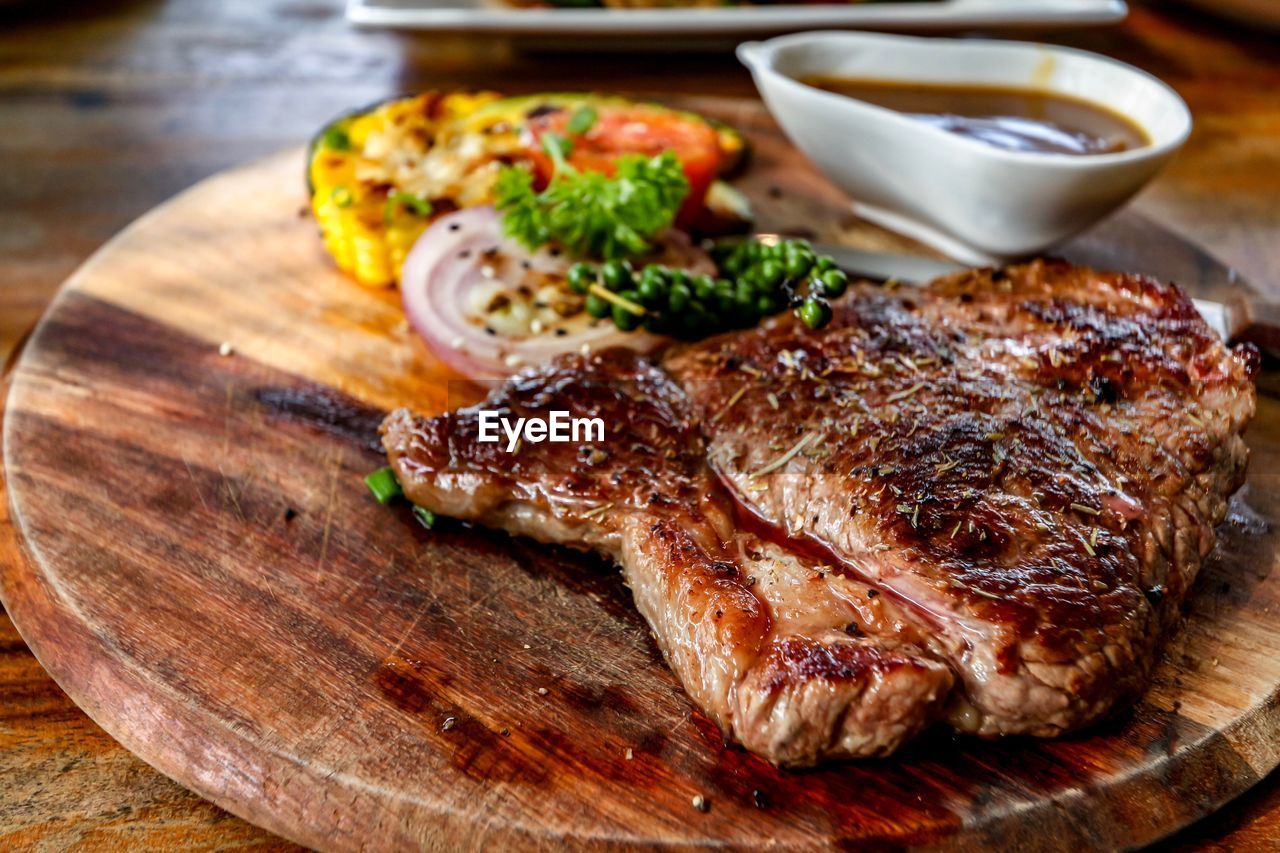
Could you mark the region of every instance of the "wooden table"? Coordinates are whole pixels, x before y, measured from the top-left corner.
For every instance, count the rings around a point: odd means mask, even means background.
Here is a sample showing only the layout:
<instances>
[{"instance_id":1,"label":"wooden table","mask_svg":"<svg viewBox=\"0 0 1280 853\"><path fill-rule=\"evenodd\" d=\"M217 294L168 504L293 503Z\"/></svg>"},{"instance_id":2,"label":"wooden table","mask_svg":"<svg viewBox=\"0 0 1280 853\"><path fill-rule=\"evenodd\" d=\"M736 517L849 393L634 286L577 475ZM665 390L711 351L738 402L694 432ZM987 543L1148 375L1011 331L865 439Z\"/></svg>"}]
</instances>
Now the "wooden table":
<instances>
[{"instance_id":1,"label":"wooden table","mask_svg":"<svg viewBox=\"0 0 1280 853\"><path fill-rule=\"evenodd\" d=\"M299 141L334 111L402 90L451 85L488 86L512 92L583 87L653 93L685 91L745 95L753 91L747 74L727 55L668 56L590 54L571 56L526 51L505 40L432 39L353 31L343 23L339 0L200 0L173 5L147 0L122 0L111 4L63 3L57 15L40 5L0 12L0 252L0 363L10 357L59 284L91 251L132 218L203 176ZM1158 74L1184 94L1197 118L1197 131L1172 168L1137 201L1146 214L1193 237L1280 298L1280 67L1273 40L1161 5L1137 8L1122 29L1044 36L1120 57ZM124 751L74 706L40 668L7 618L0 614L0 848L125 845L141 847L289 846L178 787ZM1171 849L1253 849L1280 844L1280 775L1275 774L1247 795L1169 842Z\"/></svg>"}]
</instances>

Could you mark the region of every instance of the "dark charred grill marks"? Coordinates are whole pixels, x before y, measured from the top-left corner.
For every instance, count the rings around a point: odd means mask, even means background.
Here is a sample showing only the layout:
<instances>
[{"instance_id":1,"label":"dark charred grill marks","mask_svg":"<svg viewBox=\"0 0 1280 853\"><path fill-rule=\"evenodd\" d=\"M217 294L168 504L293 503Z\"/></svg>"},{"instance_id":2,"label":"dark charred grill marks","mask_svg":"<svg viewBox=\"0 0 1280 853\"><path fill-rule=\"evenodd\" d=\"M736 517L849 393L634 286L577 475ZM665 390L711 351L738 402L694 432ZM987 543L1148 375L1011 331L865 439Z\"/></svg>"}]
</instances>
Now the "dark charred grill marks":
<instances>
[{"instance_id":1,"label":"dark charred grill marks","mask_svg":"<svg viewBox=\"0 0 1280 853\"><path fill-rule=\"evenodd\" d=\"M832 324L816 334L783 317L752 331L678 348L663 363L687 390L709 436L712 462L752 511L776 524L826 542L866 578L921 604L943 623L942 653L964 675L977 645L1009 681L990 690L982 669L973 669L966 699L975 706L956 723L983 733L1017 731L1050 734L1085 723L1137 688L1157 639L1198 568L1206 542L1243 474L1246 451L1239 434L1252 415L1257 358L1249 348L1226 350L1176 287L1140 277L1102 274L1052 261L995 271L973 271L941 280L924 289L858 287L838 306ZM800 435L821 435L783 465L763 468ZM734 381L749 383L734 404L735 418L713 423Z\"/></svg>"}]
</instances>

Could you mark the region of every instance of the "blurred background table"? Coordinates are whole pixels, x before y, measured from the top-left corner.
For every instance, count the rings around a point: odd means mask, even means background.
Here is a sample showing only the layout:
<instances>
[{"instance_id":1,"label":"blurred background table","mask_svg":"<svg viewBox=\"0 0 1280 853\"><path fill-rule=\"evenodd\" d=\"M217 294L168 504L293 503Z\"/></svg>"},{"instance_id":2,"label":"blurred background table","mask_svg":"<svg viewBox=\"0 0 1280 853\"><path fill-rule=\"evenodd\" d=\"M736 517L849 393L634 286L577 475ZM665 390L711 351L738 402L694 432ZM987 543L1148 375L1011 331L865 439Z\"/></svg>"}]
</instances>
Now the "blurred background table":
<instances>
[{"instance_id":1,"label":"blurred background table","mask_svg":"<svg viewBox=\"0 0 1280 853\"><path fill-rule=\"evenodd\" d=\"M0 363L10 360L63 279L114 232L163 199L216 171L298 143L334 112L395 93L435 86L490 87L512 92L591 88L658 95L671 92L753 96L751 80L729 53L647 54L629 50L565 55L501 39L446 38L357 31L344 24L341 0L224 0L15 3L0 1L0 294ZM1138 4L1125 26L1106 30L1031 35L1120 57L1161 77L1183 94L1196 118L1196 132L1174 166L1136 202L1149 216L1199 242L1280 299L1280 54L1275 36L1215 21L1171 4ZM0 612L0 849L89 847L284 848L288 845L189 793L126 752L72 704L33 659L7 617ZM1162 845L1173 849L1280 849L1280 773L1274 773L1251 792Z\"/></svg>"}]
</instances>

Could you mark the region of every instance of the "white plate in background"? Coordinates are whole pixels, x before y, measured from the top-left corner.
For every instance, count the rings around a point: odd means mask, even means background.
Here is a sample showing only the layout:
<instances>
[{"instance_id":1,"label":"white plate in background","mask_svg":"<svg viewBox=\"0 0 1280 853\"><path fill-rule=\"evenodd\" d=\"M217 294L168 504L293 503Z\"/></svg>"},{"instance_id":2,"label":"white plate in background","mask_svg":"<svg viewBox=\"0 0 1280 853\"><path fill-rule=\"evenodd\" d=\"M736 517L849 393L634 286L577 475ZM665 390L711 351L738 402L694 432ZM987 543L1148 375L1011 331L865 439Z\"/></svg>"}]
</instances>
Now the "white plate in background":
<instances>
[{"instance_id":1,"label":"white plate in background","mask_svg":"<svg viewBox=\"0 0 1280 853\"><path fill-rule=\"evenodd\" d=\"M582 35L632 36L655 35L704 37L771 34L825 28L886 29L908 31L1026 27L1060 27L1109 24L1121 21L1128 12L1124 0L938 0L934 2L888 2L853 4L732 6L689 8L563 8L529 9L504 6L497 0L348 0L346 17L359 26L426 30L440 32L489 32L537 36Z\"/></svg>"}]
</instances>

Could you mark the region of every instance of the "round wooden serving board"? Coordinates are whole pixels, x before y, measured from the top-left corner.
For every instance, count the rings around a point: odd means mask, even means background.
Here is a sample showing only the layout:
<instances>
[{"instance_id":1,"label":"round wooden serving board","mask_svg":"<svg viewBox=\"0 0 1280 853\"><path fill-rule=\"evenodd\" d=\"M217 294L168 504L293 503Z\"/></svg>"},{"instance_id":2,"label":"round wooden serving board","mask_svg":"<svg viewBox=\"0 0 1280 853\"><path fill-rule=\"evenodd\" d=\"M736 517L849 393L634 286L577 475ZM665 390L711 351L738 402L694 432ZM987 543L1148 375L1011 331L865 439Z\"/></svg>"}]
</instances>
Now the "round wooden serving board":
<instances>
[{"instance_id":1,"label":"round wooden serving board","mask_svg":"<svg viewBox=\"0 0 1280 853\"><path fill-rule=\"evenodd\" d=\"M1280 402L1265 393L1253 428L1251 473L1145 698L1131 714L1086 733L1050 742L1014 739L991 743L930 733L893 758L786 773L721 740L666 669L616 570L588 557L449 524L427 532L404 510L377 506L360 480L381 462L374 435L381 413L400 404L438 412L464 394L407 330L395 294L361 289L330 267L305 209L300 149L210 179L144 217L102 250L66 284L12 372L3 439L8 525L0 525L4 604L43 665L94 719L146 762L231 811L292 839L322 848L627 846L653 844L804 847L861 842L911 846L1000 844L1026 849L1126 846L1155 840L1213 809L1267 773L1280 759L1280 581L1274 520L1280 516ZM761 227L900 248L901 242L851 220L846 202L793 151L754 102L687 101L743 126L756 143L756 166L741 182L761 213ZM1228 282L1227 272L1188 244L1134 216L1126 215L1066 252L1099 263L1169 275L1202 292ZM708 798L708 813L692 808L695 794Z\"/></svg>"}]
</instances>

